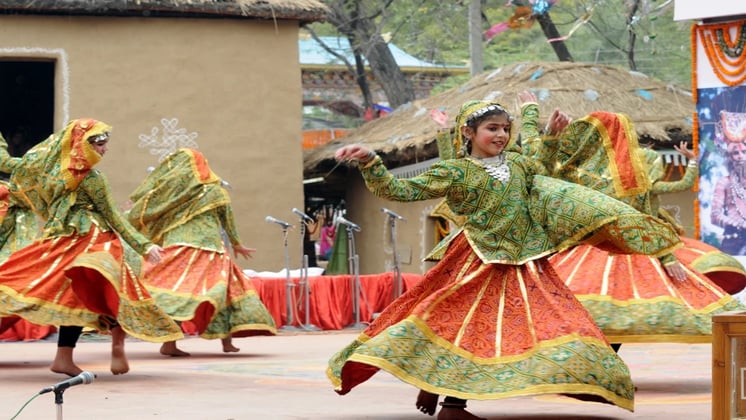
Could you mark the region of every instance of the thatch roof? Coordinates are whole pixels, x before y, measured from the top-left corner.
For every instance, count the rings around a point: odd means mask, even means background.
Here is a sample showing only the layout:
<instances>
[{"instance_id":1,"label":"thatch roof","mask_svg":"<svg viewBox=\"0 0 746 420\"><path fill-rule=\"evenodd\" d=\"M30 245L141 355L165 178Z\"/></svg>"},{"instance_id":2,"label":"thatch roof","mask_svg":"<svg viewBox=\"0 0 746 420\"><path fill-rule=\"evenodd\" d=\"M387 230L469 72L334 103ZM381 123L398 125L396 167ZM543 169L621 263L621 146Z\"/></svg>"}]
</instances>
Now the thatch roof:
<instances>
[{"instance_id":1,"label":"thatch roof","mask_svg":"<svg viewBox=\"0 0 746 420\"><path fill-rule=\"evenodd\" d=\"M452 120L464 101L475 99L494 100L503 104L515 115L519 115L517 93L524 90L533 90L539 98L541 114L546 119L555 107L559 107L573 117L580 117L594 111L603 110L626 113L634 122L641 142L652 144L658 148L670 148L681 141L690 141L692 133L692 117L695 109L690 92L653 79L644 75L609 66L584 63L552 62L531 62L514 64L478 75L465 84L442 93L404 105L385 117L372 121L326 145L306 152L304 158L305 177L312 177L325 173L334 166L333 156L336 149L345 144L361 143L377 151L391 168L410 164L437 157L435 137L438 128L429 115L430 109L443 108Z\"/></svg>"},{"instance_id":2,"label":"thatch roof","mask_svg":"<svg viewBox=\"0 0 746 420\"><path fill-rule=\"evenodd\" d=\"M297 20L303 22L312 22L324 20L329 10L320 0L0 0L0 13L86 15L125 16L212 17L225 17L282 20Z\"/></svg>"}]
</instances>

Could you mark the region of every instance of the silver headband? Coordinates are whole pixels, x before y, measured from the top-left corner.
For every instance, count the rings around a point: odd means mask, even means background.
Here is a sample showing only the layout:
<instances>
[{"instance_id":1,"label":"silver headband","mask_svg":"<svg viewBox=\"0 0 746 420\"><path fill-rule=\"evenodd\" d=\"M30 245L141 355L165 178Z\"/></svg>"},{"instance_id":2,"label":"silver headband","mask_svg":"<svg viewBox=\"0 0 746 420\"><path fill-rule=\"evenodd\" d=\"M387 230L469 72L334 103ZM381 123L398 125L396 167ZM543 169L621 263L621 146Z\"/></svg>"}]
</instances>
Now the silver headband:
<instances>
[{"instance_id":1,"label":"silver headband","mask_svg":"<svg viewBox=\"0 0 746 420\"><path fill-rule=\"evenodd\" d=\"M466 126L472 123L476 119L490 112L498 111L498 112L506 114L508 117L508 121L512 122L514 119L512 115L504 108L498 104L490 104L475 111L470 114L466 119L463 125Z\"/></svg>"},{"instance_id":2,"label":"silver headband","mask_svg":"<svg viewBox=\"0 0 746 420\"><path fill-rule=\"evenodd\" d=\"M89 137L88 142L92 144L94 143L98 143L107 142L109 139L109 134L108 132L100 134Z\"/></svg>"}]
</instances>

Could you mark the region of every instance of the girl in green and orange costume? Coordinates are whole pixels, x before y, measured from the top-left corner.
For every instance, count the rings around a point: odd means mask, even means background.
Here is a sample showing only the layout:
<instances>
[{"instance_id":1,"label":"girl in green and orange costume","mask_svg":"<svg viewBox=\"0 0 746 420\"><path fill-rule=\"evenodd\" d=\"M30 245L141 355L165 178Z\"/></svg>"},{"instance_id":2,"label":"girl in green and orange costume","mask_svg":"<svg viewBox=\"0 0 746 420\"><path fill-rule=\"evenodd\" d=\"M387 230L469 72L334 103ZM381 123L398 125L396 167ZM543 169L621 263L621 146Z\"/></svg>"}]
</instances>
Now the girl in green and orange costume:
<instances>
[{"instance_id":1,"label":"girl in green and orange costume","mask_svg":"<svg viewBox=\"0 0 746 420\"><path fill-rule=\"evenodd\" d=\"M439 394L446 396L437 419L478 419L466 410L466 399L492 399L548 393L559 393L610 403L632 411L634 390L627 367L612 349L600 330L546 260L549 255L588 240L625 252L664 256L680 245L676 232L668 225L606 195L575 184L547 177L545 168L531 156L523 155L511 140L512 118L502 106L492 102L472 101L463 105L456 119L454 142L440 142L442 159L423 174L409 179L397 179L386 169L380 157L360 145L345 146L335 153L338 160L356 159L367 186L375 195L400 202L444 198L452 213L463 218L463 224L440 243L428 257L440 262L426 274L421 282L394 301L354 341L330 359L327 373L337 392L343 395L382 369L421 390L416 403L421 412L433 415Z\"/></svg>"},{"instance_id":2,"label":"girl in green and orange costume","mask_svg":"<svg viewBox=\"0 0 746 420\"><path fill-rule=\"evenodd\" d=\"M166 157L131 195L132 206L128 213L130 222L153 241L164 247L163 260L160 264L146 264L143 268L143 279L152 294L163 309L177 321L188 322L201 337L209 339L221 338L225 353L240 350L231 344L231 338L259 335L275 335L276 329L273 318L261 301L250 280L232 259L223 242L221 230L225 232L236 255L250 257L254 249L244 247L241 243L235 223L229 196L220 179L210 168L206 159L200 152L192 149L180 149ZM161 347L161 354L175 356L188 356L171 341Z\"/></svg>"},{"instance_id":3,"label":"girl in green and orange costume","mask_svg":"<svg viewBox=\"0 0 746 420\"><path fill-rule=\"evenodd\" d=\"M38 238L41 233L37 216L29 209L20 205L16 202L11 203L9 187L8 182L0 181L0 263L4 261L14 252L28 245ZM13 329L17 332L16 337L25 340L41 339L56 331L54 326L45 326L20 322L22 318L14 316L0 318L0 338L6 338L2 335L8 330ZM0 147L5 142L0 134Z\"/></svg>"},{"instance_id":4,"label":"girl in green and orange costume","mask_svg":"<svg viewBox=\"0 0 746 420\"><path fill-rule=\"evenodd\" d=\"M693 239L681 238L684 245L672 253L684 269L685 277L682 281L671 278L666 271L666 261L647 255L624 254L589 244L582 244L549 257L550 263L592 316L612 343L637 342L676 342L691 343L711 341L711 315L726 311L746 308L713 281L724 281L724 285L743 285L746 273L738 261L713 247ZM632 122L623 113L595 112L574 121L556 135L540 135L538 128L538 106L535 96L528 95L522 106L521 145L526 152L535 155L555 177L581 184L602 192L652 216L659 216L659 194L690 188L696 176L696 167L691 165L680 183L668 183L661 180L663 174L662 163L656 152L639 146Z\"/></svg>"},{"instance_id":5,"label":"girl in green and orange costume","mask_svg":"<svg viewBox=\"0 0 746 420\"><path fill-rule=\"evenodd\" d=\"M124 351L124 339L126 334L145 340L160 342L184 337L177 324L158 307L125 258L124 241L137 252L155 261L159 261L161 249L134 229L120 213L114 201L105 175L93 168L106 152L111 126L92 119L77 119L30 150L21 159L13 159L6 155L0 160L3 171L12 171L10 181L10 201L30 209L44 221L41 238L14 253L0 265L0 316L19 316L36 324L61 326L57 352L52 367L53 371L77 376L82 370L73 362L73 350L83 327L112 332L112 373L119 374L127 372L129 367Z\"/></svg>"}]
</instances>

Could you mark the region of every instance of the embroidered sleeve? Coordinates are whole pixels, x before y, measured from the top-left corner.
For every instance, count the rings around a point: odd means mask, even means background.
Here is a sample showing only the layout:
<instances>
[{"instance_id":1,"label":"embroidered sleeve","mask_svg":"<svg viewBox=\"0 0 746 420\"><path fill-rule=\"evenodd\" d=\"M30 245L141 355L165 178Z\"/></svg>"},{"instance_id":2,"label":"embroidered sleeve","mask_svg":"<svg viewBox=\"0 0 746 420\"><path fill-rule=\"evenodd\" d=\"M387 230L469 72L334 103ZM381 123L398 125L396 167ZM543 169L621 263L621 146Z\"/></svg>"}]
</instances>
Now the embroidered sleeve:
<instances>
[{"instance_id":1,"label":"embroidered sleeve","mask_svg":"<svg viewBox=\"0 0 746 420\"><path fill-rule=\"evenodd\" d=\"M426 172L413 178L403 179L398 179L386 169L380 157L376 156L372 161L364 165L360 169L369 190L379 197L402 202L425 200L444 197L451 185L453 174L443 162L436 163Z\"/></svg>"},{"instance_id":2,"label":"embroidered sleeve","mask_svg":"<svg viewBox=\"0 0 746 420\"><path fill-rule=\"evenodd\" d=\"M687 166L684 175L680 180L671 182L663 181L654 182L651 192L654 194L662 194L686 191L692 188L698 175L698 167Z\"/></svg>"},{"instance_id":3,"label":"embroidered sleeve","mask_svg":"<svg viewBox=\"0 0 746 420\"><path fill-rule=\"evenodd\" d=\"M4 138L0 135L0 172L10 173L14 170L19 167L23 164L22 159L17 157L12 157L7 150L8 146Z\"/></svg>"},{"instance_id":4,"label":"embroidered sleeve","mask_svg":"<svg viewBox=\"0 0 746 420\"><path fill-rule=\"evenodd\" d=\"M542 164L546 169L551 169L550 163L555 161L558 141L556 136L542 135L539 128L539 109L537 104L533 103L528 103L523 106L521 110L521 123L519 132L521 143L521 150L523 155Z\"/></svg>"},{"instance_id":5,"label":"embroidered sleeve","mask_svg":"<svg viewBox=\"0 0 746 420\"><path fill-rule=\"evenodd\" d=\"M114 201L112 195L108 182L103 174L94 170L84 180L80 186L92 200L96 211L101 215L109 226L120 235L123 240L125 241L141 255L145 255L147 250L154 244L130 225L119 210Z\"/></svg>"},{"instance_id":6,"label":"embroidered sleeve","mask_svg":"<svg viewBox=\"0 0 746 420\"><path fill-rule=\"evenodd\" d=\"M226 206L221 206L218 210L218 215L222 226L228 237L230 242L233 246L241 244L240 238L238 232L235 222L234 214L230 205Z\"/></svg>"}]
</instances>

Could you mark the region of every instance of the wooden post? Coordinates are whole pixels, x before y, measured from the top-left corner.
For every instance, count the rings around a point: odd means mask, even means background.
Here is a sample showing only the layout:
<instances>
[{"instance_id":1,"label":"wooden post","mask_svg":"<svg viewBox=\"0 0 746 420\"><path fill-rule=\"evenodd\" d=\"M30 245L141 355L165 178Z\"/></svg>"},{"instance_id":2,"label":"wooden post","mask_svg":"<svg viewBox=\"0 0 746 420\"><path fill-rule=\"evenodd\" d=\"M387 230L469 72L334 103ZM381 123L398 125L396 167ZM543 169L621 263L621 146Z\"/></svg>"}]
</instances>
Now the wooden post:
<instances>
[{"instance_id":1,"label":"wooden post","mask_svg":"<svg viewBox=\"0 0 746 420\"><path fill-rule=\"evenodd\" d=\"M746 376L746 311L732 311L713 316L712 321L712 332L713 336L712 349L712 420L731 420L735 418L742 418L746 416L746 384L744 380Z\"/></svg>"}]
</instances>

